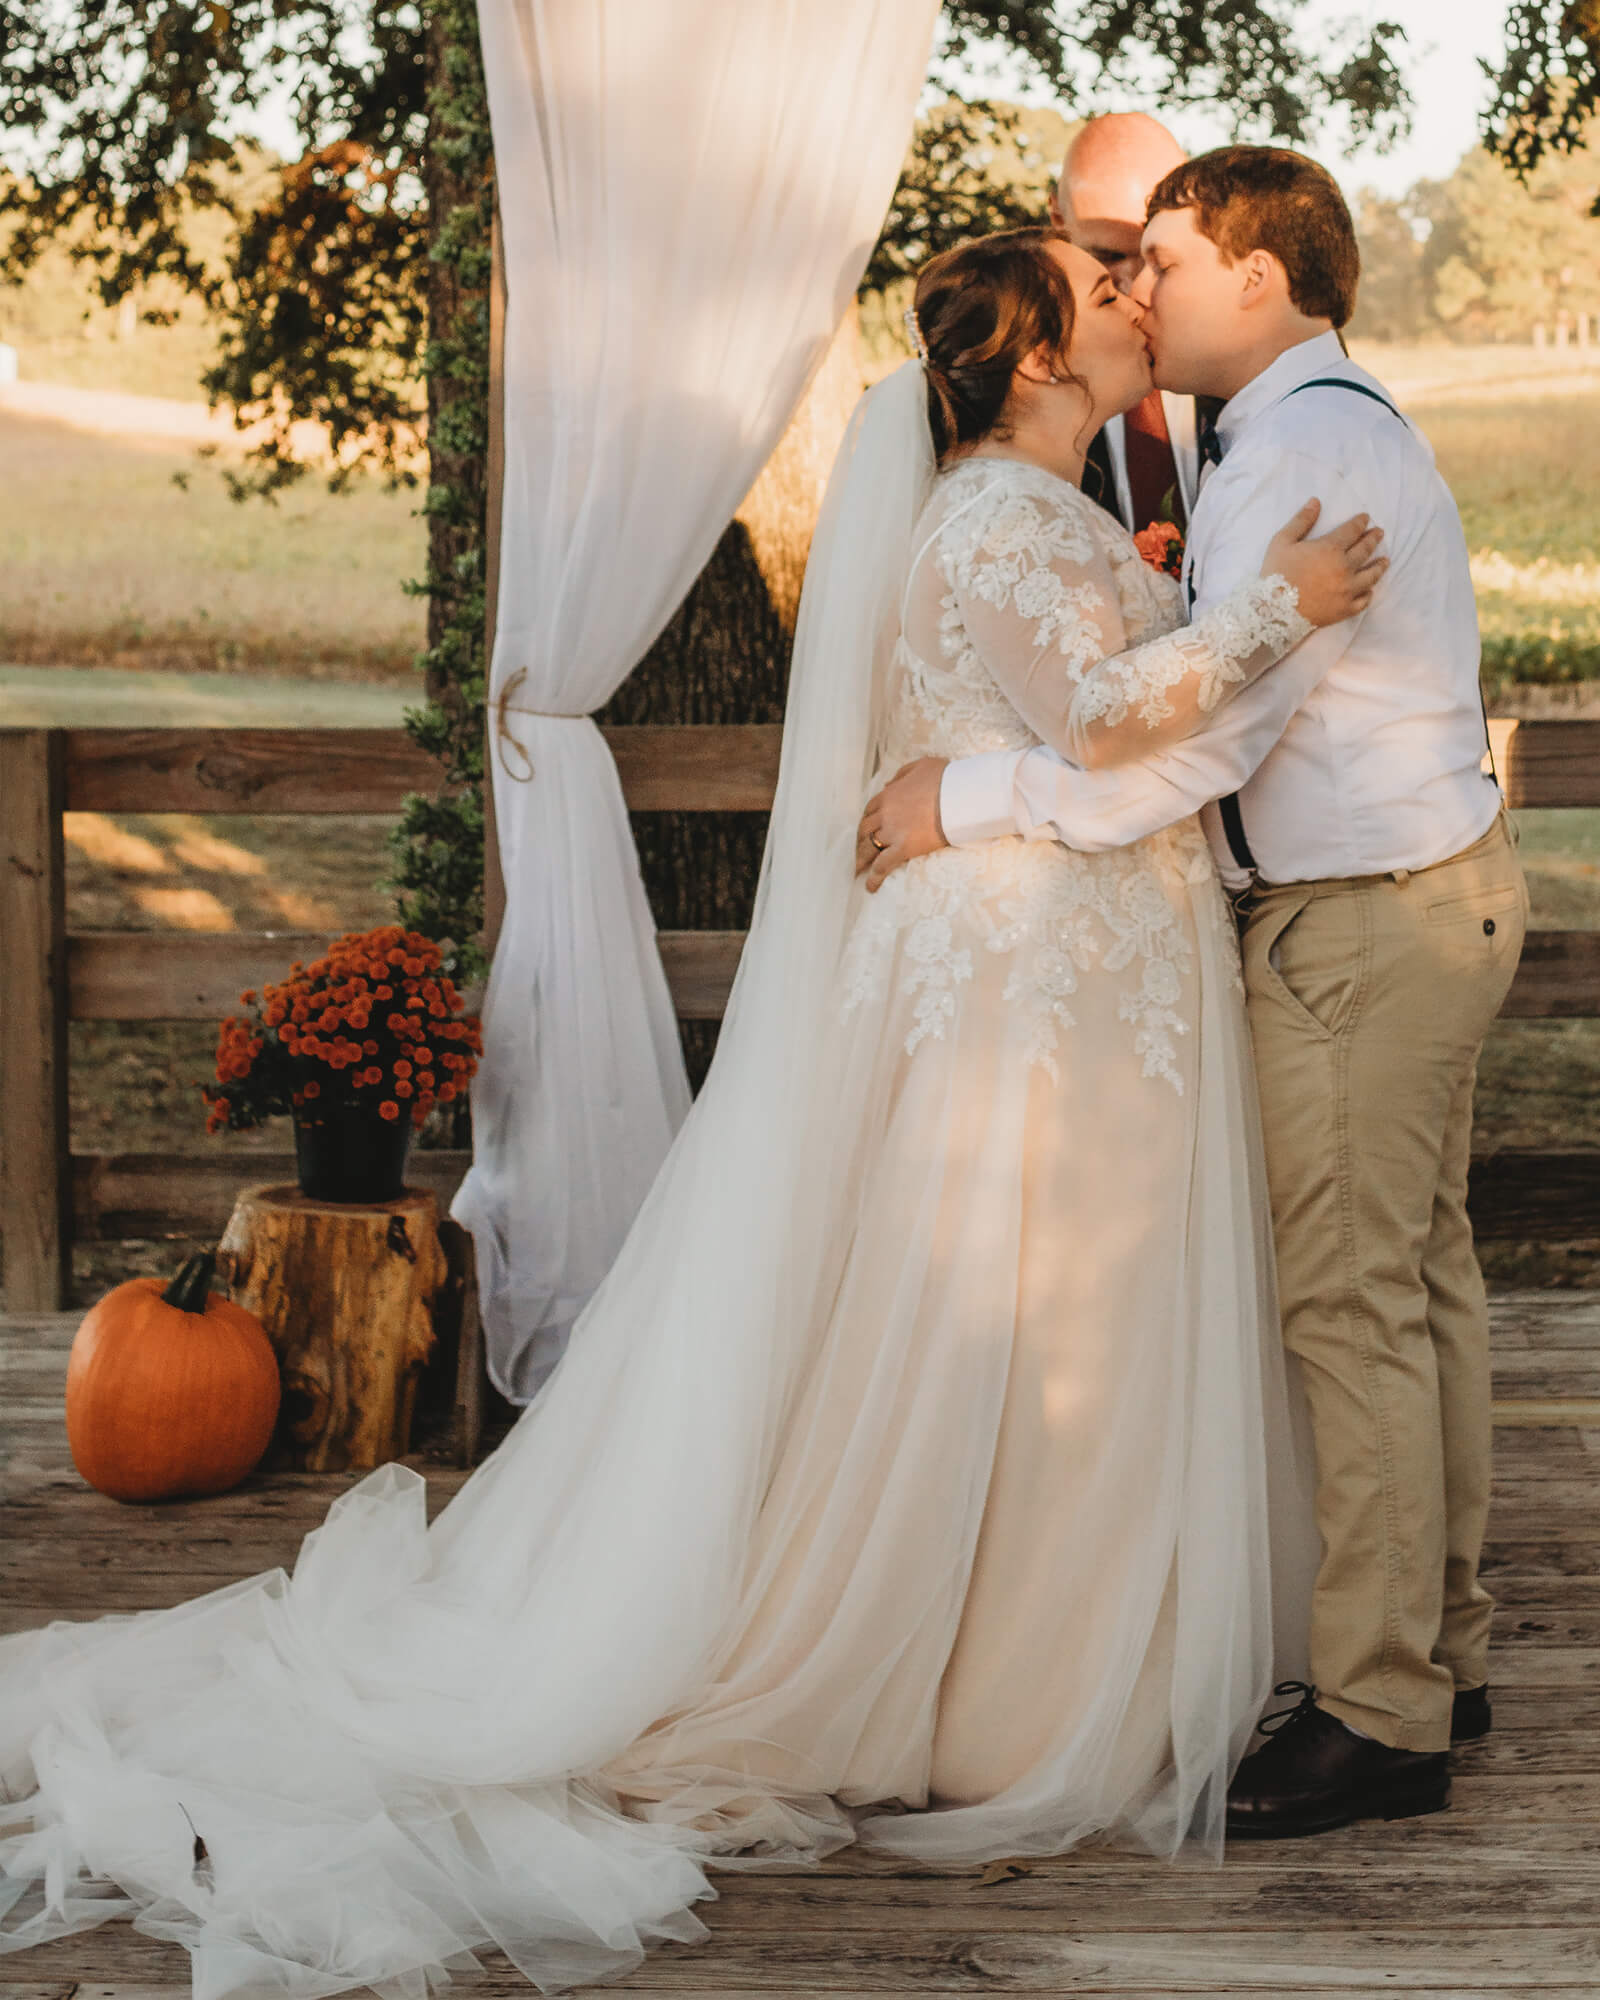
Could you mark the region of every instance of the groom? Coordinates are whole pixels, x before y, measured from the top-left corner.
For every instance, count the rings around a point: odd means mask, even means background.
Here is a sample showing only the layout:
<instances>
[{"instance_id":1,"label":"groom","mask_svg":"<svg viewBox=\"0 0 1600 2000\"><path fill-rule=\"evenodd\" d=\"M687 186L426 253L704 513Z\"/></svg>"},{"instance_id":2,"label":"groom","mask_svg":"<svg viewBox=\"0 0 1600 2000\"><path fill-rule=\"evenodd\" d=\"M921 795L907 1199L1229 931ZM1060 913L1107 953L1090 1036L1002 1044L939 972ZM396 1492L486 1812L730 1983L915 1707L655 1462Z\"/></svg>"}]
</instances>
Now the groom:
<instances>
[{"instance_id":1,"label":"groom","mask_svg":"<svg viewBox=\"0 0 1600 2000\"><path fill-rule=\"evenodd\" d=\"M1300 1361L1317 1452L1317 1520L1323 1543L1309 1634L1314 1689L1240 1769L1229 1796L1229 1834L1265 1838L1438 1809L1448 1801L1450 1741L1486 1733L1490 1600L1477 1578L1491 1483L1487 1307L1465 1208L1475 1061L1515 972L1528 901L1497 784L1486 771L1475 608L1460 520L1426 443L1339 343L1359 278L1354 228L1335 182L1314 162L1285 150L1230 146L1171 171L1151 196L1137 289L1159 386L1223 399L1189 536L1185 576L1194 609L1211 607L1257 570L1271 532L1313 493L1330 522L1364 511L1385 528L1391 570L1361 617L1316 633L1179 746L1117 771L1081 772L1044 748L909 765L866 810L870 888L915 854L1021 833L1091 852L1130 843L1199 810L1242 920L1244 967L1267 1155L1285 1343Z\"/></svg>"}]
</instances>

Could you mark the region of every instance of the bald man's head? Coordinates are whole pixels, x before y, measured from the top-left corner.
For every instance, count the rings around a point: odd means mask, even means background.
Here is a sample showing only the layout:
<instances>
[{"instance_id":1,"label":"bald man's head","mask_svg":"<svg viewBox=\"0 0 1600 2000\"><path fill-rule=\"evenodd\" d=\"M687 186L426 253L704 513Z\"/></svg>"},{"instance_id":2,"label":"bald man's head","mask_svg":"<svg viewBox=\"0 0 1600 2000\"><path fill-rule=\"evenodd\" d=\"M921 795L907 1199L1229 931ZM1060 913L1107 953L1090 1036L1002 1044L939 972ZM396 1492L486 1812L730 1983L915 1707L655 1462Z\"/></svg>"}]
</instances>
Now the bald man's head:
<instances>
[{"instance_id":1,"label":"bald man's head","mask_svg":"<svg viewBox=\"0 0 1600 2000\"><path fill-rule=\"evenodd\" d=\"M1187 157L1176 139L1160 122L1141 113L1119 113L1088 120L1072 139L1050 207L1052 220L1079 246L1102 262L1123 290L1139 275L1139 247L1148 199L1158 182Z\"/></svg>"}]
</instances>

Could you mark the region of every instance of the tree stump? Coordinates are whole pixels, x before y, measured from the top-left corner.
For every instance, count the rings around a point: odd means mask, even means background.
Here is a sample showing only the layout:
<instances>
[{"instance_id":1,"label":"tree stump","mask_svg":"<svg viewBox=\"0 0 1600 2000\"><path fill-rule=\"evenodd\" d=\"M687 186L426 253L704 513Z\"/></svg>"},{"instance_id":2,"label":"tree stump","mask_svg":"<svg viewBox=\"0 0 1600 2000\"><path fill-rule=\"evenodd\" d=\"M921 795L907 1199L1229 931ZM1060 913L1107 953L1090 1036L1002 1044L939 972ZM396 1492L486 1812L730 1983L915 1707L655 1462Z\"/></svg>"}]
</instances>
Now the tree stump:
<instances>
[{"instance_id":1,"label":"tree stump","mask_svg":"<svg viewBox=\"0 0 1600 2000\"><path fill-rule=\"evenodd\" d=\"M279 1469L335 1471L373 1468L407 1452L418 1377L434 1343L432 1303L448 1280L447 1264L439 1242L437 1202L431 1192L409 1191L389 1204L337 1204L311 1200L293 1186L263 1186L240 1194L222 1240L217 1267L233 1298L260 1318L279 1358L284 1390L279 1423L266 1464Z\"/></svg>"}]
</instances>

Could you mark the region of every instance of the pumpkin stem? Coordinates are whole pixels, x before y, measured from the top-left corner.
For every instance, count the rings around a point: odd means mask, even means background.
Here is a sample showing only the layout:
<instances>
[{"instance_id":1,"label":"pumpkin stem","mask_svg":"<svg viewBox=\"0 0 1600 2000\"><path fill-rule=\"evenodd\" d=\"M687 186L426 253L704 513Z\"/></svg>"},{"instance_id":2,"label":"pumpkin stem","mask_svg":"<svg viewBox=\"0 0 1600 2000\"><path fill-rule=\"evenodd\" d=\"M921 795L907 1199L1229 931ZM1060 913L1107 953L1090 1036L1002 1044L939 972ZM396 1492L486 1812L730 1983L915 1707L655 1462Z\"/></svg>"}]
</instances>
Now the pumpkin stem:
<instances>
[{"instance_id":1,"label":"pumpkin stem","mask_svg":"<svg viewBox=\"0 0 1600 2000\"><path fill-rule=\"evenodd\" d=\"M207 1250L187 1261L178 1275L162 1294L163 1302L184 1312L204 1313L216 1268L216 1254Z\"/></svg>"}]
</instances>

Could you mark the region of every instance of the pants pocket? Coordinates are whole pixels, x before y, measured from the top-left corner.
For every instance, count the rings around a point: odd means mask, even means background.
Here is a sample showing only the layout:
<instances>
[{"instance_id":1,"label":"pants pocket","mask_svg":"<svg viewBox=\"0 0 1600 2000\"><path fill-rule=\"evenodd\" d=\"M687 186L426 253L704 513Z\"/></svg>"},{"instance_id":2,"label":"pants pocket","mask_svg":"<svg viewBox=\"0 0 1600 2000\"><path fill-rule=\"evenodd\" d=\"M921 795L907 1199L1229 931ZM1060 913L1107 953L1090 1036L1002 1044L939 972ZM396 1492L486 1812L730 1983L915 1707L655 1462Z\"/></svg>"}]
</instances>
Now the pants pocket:
<instances>
[{"instance_id":1,"label":"pants pocket","mask_svg":"<svg viewBox=\"0 0 1600 2000\"><path fill-rule=\"evenodd\" d=\"M1362 961L1360 910L1357 897L1319 898L1309 892L1268 907L1247 934L1247 962L1252 992L1271 997L1321 1039L1333 1039L1349 1021L1359 990Z\"/></svg>"},{"instance_id":2,"label":"pants pocket","mask_svg":"<svg viewBox=\"0 0 1600 2000\"><path fill-rule=\"evenodd\" d=\"M1475 994L1490 1020L1504 1000L1520 959L1528 918L1528 895L1525 880L1518 869L1513 879L1483 884L1474 890L1439 898L1423 906L1419 937L1440 975L1453 982L1459 995Z\"/></svg>"},{"instance_id":3,"label":"pants pocket","mask_svg":"<svg viewBox=\"0 0 1600 2000\"><path fill-rule=\"evenodd\" d=\"M1451 924L1477 918L1480 922L1519 908L1525 898L1522 888L1514 883L1501 883L1433 901L1424 906L1424 921L1429 924Z\"/></svg>"}]
</instances>

